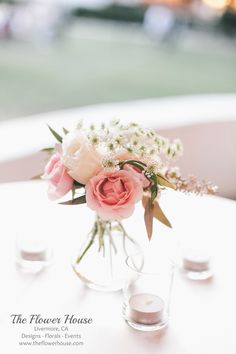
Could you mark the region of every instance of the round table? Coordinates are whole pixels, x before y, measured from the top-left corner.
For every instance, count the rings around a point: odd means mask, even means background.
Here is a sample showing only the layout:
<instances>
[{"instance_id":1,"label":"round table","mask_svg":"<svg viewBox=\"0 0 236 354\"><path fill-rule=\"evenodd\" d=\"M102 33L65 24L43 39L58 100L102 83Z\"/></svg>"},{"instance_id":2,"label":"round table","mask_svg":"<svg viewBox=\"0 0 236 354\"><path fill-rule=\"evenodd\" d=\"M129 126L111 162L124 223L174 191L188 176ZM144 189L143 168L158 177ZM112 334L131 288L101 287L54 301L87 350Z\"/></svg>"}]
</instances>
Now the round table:
<instances>
[{"instance_id":1,"label":"round table","mask_svg":"<svg viewBox=\"0 0 236 354\"><path fill-rule=\"evenodd\" d=\"M47 124L51 125L57 130L62 131L63 125L68 129L74 127L81 119L88 123L105 121L106 122L114 118L118 118L125 122L135 121L139 124L158 129L162 131L176 127L208 123L212 123L225 121L236 122L236 94L209 94L207 95L200 95L169 97L154 99L148 99L126 102L100 104L58 111L49 112L36 115L9 120L4 121L0 123L0 162L28 155L36 152L48 145L52 144L54 140L50 133L47 134Z\"/></svg>"},{"instance_id":2,"label":"round table","mask_svg":"<svg viewBox=\"0 0 236 354\"><path fill-rule=\"evenodd\" d=\"M193 237L204 236L214 255L214 277L207 281L192 281L186 279L177 271L174 284L170 324L164 332L142 333L129 328L122 318L122 293L104 293L86 289L71 269L71 255L75 247L85 236L93 220L93 213L85 206L64 206L48 201L46 193L46 185L42 182L20 182L0 185L1 223L0 274L1 278L0 307L0 325L1 349L4 354L17 353L78 353L89 354L93 353L114 354L235 354L236 350L235 336L236 324L236 308L235 304L236 292L235 273L236 265L235 248L236 226L235 222L236 202L218 197L199 197L186 195L172 191L167 191L162 195L161 204L173 225L173 229L169 229L155 222L153 237L149 245L145 232L142 207L138 205L133 216L123 222L130 235L137 238L142 245L151 249L154 255L160 239L166 239L171 244L184 237ZM58 345L52 346L41 346L19 345L19 342L32 342L32 339L22 338L22 334L38 334L34 330L34 326L27 324L11 324L11 314L20 314L26 318L32 314L40 314L45 317L59 317L65 314L73 314L78 317L91 317L94 322L90 325L73 325L69 333L80 334L85 345L66 347ZM54 256L52 265L37 275L21 273L15 266L15 238L26 232L31 233L40 232L47 236L53 247Z\"/></svg>"}]
</instances>

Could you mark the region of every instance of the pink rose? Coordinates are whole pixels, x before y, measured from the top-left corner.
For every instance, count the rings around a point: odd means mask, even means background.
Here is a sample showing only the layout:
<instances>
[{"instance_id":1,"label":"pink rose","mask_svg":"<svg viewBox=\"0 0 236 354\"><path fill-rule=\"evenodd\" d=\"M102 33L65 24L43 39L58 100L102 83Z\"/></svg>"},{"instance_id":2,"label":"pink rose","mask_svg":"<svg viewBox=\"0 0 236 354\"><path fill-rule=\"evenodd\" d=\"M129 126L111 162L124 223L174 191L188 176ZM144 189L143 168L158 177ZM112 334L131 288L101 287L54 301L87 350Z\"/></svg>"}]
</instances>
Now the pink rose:
<instances>
[{"instance_id":1,"label":"pink rose","mask_svg":"<svg viewBox=\"0 0 236 354\"><path fill-rule=\"evenodd\" d=\"M142 198L143 192L142 185L132 172L121 170L114 172L101 172L90 179L86 186L86 199L88 207L96 211L101 218L105 220L119 220L131 216L134 210L134 204Z\"/></svg>"},{"instance_id":2,"label":"pink rose","mask_svg":"<svg viewBox=\"0 0 236 354\"><path fill-rule=\"evenodd\" d=\"M137 178L139 179L142 184L143 188L146 189L146 188L150 187L151 182L148 180L144 174L144 172L142 171L137 167L133 165L129 164L125 164L123 167L124 170L132 172L136 177Z\"/></svg>"},{"instance_id":3,"label":"pink rose","mask_svg":"<svg viewBox=\"0 0 236 354\"><path fill-rule=\"evenodd\" d=\"M56 153L52 155L50 159L45 168L44 174L42 178L48 181L48 195L49 199L54 200L58 199L64 195L72 189L73 182L73 178L68 174L66 169L64 165L62 164L61 159L61 155L58 151Z\"/></svg>"}]
</instances>

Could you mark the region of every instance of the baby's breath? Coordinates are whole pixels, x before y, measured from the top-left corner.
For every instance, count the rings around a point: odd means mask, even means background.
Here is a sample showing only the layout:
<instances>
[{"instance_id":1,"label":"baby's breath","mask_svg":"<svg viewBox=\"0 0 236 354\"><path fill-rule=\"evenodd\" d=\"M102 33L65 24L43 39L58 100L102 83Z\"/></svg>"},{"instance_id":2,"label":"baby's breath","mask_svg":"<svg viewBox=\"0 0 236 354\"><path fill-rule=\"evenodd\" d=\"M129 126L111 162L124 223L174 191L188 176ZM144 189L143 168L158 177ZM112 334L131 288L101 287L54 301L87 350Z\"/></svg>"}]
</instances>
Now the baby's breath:
<instances>
[{"instance_id":1,"label":"baby's breath","mask_svg":"<svg viewBox=\"0 0 236 354\"><path fill-rule=\"evenodd\" d=\"M120 122L120 120L115 118L116 119L112 119L111 124L111 126L118 126Z\"/></svg>"},{"instance_id":2,"label":"baby's breath","mask_svg":"<svg viewBox=\"0 0 236 354\"><path fill-rule=\"evenodd\" d=\"M105 130L106 126L106 125L103 121L101 124L101 129L104 130Z\"/></svg>"},{"instance_id":3,"label":"baby's breath","mask_svg":"<svg viewBox=\"0 0 236 354\"><path fill-rule=\"evenodd\" d=\"M119 135L115 137L114 140L117 145L120 146L123 144L124 140L123 136L121 135Z\"/></svg>"},{"instance_id":4,"label":"baby's breath","mask_svg":"<svg viewBox=\"0 0 236 354\"><path fill-rule=\"evenodd\" d=\"M112 156L108 156L103 159L102 164L105 169L105 170L110 171L114 171L119 169L119 160L114 159L114 157Z\"/></svg>"},{"instance_id":5,"label":"baby's breath","mask_svg":"<svg viewBox=\"0 0 236 354\"><path fill-rule=\"evenodd\" d=\"M138 127L138 124L135 122L130 122L128 126L132 128L134 128Z\"/></svg>"},{"instance_id":6,"label":"baby's breath","mask_svg":"<svg viewBox=\"0 0 236 354\"><path fill-rule=\"evenodd\" d=\"M79 130L83 128L83 120L81 120L77 123L76 128Z\"/></svg>"},{"instance_id":7,"label":"baby's breath","mask_svg":"<svg viewBox=\"0 0 236 354\"><path fill-rule=\"evenodd\" d=\"M139 149L141 152L145 152L146 150L146 146L145 145L141 145L139 148Z\"/></svg>"},{"instance_id":8,"label":"baby's breath","mask_svg":"<svg viewBox=\"0 0 236 354\"><path fill-rule=\"evenodd\" d=\"M111 152L115 150L115 143L112 141L111 141L107 143L107 147L110 152L111 150Z\"/></svg>"},{"instance_id":9,"label":"baby's breath","mask_svg":"<svg viewBox=\"0 0 236 354\"><path fill-rule=\"evenodd\" d=\"M156 174L157 173L159 168L159 164L155 162L151 162L147 165L146 170L146 172L152 174L152 173Z\"/></svg>"},{"instance_id":10,"label":"baby's breath","mask_svg":"<svg viewBox=\"0 0 236 354\"><path fill-rule=\"evenodd\" d=\"M154 155L156 152L156 150L155 149L151 149L149 153L150 155Z\"/></svg>"},{"instance_id":11,"label":"baby's breath","mask_svg":"<svg viewBox=\"0 0 236 354\"><path fill-rule=\"evenodd\" d=\"M182 154L183 149L181 141L177 139L172 141L157 134L155 130L143 128L135 122L133 122L126 124L122 124L119 119L114 119L109 123L103 122L96 126L96 124L90 124L87 129L83 127L82 121L80 121L78 127L82 128L87 135L90 143L105 156L111 154L114 156L118 156L122 151L134 154L139 161L155 161L159 166L161 158L163 165L169 166L170 161L175 159Z\"/></svg>"},{"instance_id":12,"label":"baby's breath","mask_svg":"<svg viewBox=\"0 0 236 354\"><path fill-rule=\"evenodd\" d=\"M128 146L127 144L126 149L129 153L133 153L134 151L133 147L129 145Z\"/></svg>"},{"instance_id":13,"label":"baby's breath","mask_svg":"<svg viewBox=\"0 0 236 354\"><path fill-rule=\"evenodd\" d=\"M139 143L138 139L134 139L133 141L132 139L132 145L136 147L137 147Z\"/></svg>"},{"instance_id":14,"label":"baby's breath","mask_svg":"<svg viewBox=\"0 0 236 354\"><path fill-rule=\"evenodd\" d=\"M98 145L99 143L99 136L97 134L93 134L93 135L89 137L89 139L92 145Z\"/></svg>"}]
</instances>

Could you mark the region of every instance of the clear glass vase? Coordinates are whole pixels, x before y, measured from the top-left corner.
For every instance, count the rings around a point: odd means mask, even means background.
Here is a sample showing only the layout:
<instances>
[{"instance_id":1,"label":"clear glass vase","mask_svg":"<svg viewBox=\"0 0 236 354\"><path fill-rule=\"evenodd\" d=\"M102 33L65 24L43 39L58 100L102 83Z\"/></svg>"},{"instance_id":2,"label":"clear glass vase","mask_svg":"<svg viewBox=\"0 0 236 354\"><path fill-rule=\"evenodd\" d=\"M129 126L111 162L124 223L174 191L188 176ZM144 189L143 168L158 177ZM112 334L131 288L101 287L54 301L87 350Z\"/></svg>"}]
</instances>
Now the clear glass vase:
<instances>
[{"instance_id":1,"label":"clear glass vase","mask_svg":"<svg viewBox=\"0 0 236 354\"><path fill-rule=\"evenodd\" d=\"M122 289L124 283L126 268L125 261L127 257L138 252L142 253L141 247L139 245L135 240L128 235L121 222L117 221L104 221L97 216L93 226L84 243L76 256L73 260L73 268L75 272L85 285L92 289L104 291L116 291Z\"/></svg>"}]
</instances>

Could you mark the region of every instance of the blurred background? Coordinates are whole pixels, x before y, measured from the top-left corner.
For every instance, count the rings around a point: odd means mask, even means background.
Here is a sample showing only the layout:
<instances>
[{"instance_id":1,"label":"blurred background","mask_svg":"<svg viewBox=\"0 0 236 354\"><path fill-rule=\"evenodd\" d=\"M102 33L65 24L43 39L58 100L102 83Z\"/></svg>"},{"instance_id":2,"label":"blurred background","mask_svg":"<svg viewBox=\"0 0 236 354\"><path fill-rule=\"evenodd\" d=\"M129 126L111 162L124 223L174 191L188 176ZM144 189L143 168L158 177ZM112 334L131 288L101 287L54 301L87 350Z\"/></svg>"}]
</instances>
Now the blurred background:
<instances>
[{"instance_id":1,"label":"blurred background","mask_svg":"<svg viewBox=\"0 0 236 354\"><path fill-rule=\"evenodd\" d=\"M146 98L156 98L166 96L176 96L189 94L224 93L236 93L236 0L60 0L0 0L0 120L4 120L32 114L105 102L115 102Z\"/></svg>"},{"instance_id":2,"label":"blurred background","mask_svg":"<svg viewBox=\"0 0 236 354\"><path fill-rule=\"evenodd\" d=\"M51 137L46 127L47 123L60 130L63 125L67 127L81 119L103 120L115 117L135 121L157 129L160 134L170 138L180 138L184 145L184 155L178 163L184 176L190 173L219 185L219 195L236 199L235 175L236 169L236 0L47 0L0 0L0 182L27 180L43 171L47 156L39 150L52 144Z\"/></svg>"}]
</instances>

